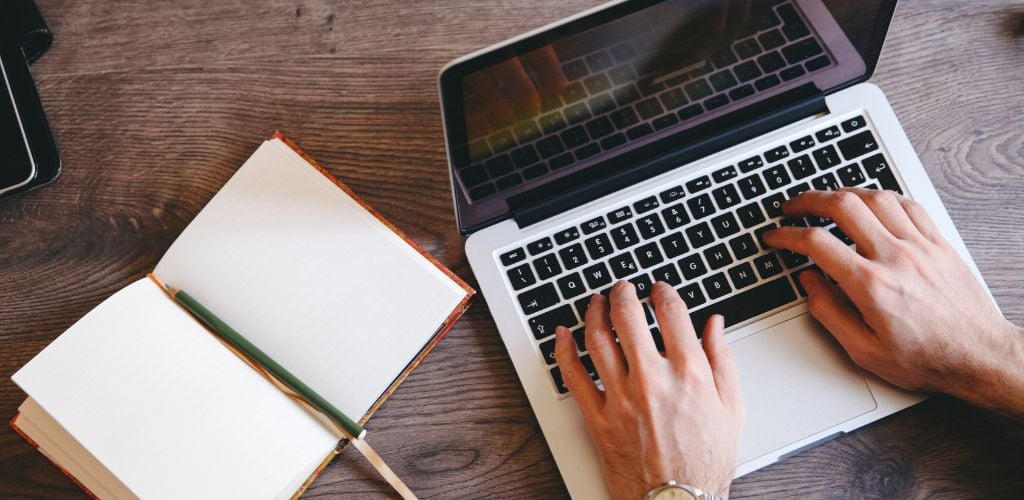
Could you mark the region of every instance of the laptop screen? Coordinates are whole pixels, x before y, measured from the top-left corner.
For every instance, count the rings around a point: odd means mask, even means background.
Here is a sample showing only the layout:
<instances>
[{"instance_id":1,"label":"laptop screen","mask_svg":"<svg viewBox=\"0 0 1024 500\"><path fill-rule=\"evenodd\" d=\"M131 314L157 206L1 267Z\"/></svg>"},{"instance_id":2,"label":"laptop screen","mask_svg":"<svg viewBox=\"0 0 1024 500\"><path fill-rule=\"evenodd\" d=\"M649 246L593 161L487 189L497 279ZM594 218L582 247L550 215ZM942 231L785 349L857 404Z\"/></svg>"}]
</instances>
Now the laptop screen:
<instances>
[{"instance_id":1,"label":"laptop screen","mask_svg":"<svg viewBox=\"0 0 1024 500\"><path fill-rule=\"evenodd\" d=\"M452 65L440 77L456 206L461 230L468 232L508 215L509 198L671 136L677 137L698 125L809 84L826 93L866 78L873 70L895 1L881 0L635 0L623 2Z\"/></svg>"}]
</instances>

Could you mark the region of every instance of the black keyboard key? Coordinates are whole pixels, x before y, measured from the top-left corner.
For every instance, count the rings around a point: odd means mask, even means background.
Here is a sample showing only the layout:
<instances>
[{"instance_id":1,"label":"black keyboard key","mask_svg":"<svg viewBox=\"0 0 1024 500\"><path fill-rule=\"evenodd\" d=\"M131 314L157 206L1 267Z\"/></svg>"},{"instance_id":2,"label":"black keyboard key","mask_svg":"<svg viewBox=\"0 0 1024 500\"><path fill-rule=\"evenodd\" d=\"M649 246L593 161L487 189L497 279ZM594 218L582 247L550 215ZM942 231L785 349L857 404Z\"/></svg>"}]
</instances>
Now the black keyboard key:
<instances>
[{"instance_id":1,"label":"black keyboard key","mask_svg":"<svg viewBox=\"0 0 1024 500\"><path fill-rule=\"evenodd\" d=\"M659 206L658 200L654 196L650 196L634 203L633 206L637 214L641 214L647 212L656 208Z\"/></svg>"},{"instance_id":2,"label":"black keyboard key","mask_svg":"<svg viewBox=\"0 0 1024 500\"><path fill-rule=\"evenodd\" d=\"M841 139L838 143L839 148L844 158L849 161L870 152L877 150L879 146L870 130L866 130L851 137Z\"/></svg>"},{"instance_id":3,"label":"black keyboard key","mask_svg":"<svg viewBox=\"0 0 1024 500\"><path fill-rule=\"evenodd\" d=\"M528 315L538 312L551 306L557 303L559 299L554 284L550 283L546 283L518 295L518 300L524 313Z\"/></svg>"},{"instance_id":4,"label":"black keyboard key","mask_svg":"<svg viewBox=\"0 0 1024 500\"><path fill-rule=\"evenodd\" d=\"M744 85L734 89L729 92L729 98L734 101L738 101L754 95L756 91L751 85Z\"/></svg>"},{"instance_id":5,"label":"black keyboard key","mask_svg":"<svg viewBox=\"0 0 1024 500\"><path fill-rule=\"evenodd\" d=\"M687 205L689 206L689 210L695 219L701 219L713 214L716 210L710 198L707 194L703 194L687 200Z\"/></svg>"},{"instance_id":6,"label":"black keyboard key","mask_svg":"<svg viewBox=\"0 0 1024 500\"><path fill-rule=\"evenodd\" d=\"M528 264L524 264L508 270L507 273L509 280L515 290L519 290L537 283L535 277Z\"/></svg>"},{"instance_id":7,"label":"black keyboard key","mask_svg":"<svg viewBox=\"0 0 1024 500\"><path fill-rule=\"evenodd\" d=\"M552 367L550 370L553 381L559 394L565 394L569 393L569 389L565 384L560 371L558 367Z\"/></svg>"},{"instance_id":8,"label":"black keyboard key","mask_svg":"<svg viewBox=\"0 0 1024 500\"><path fill-rule=\"evenodd\" d=\"M584 252L583 246L578 243L573 245L563 248L558 251L559 255L566 270L571 270L586 264L588 260Z\"/></svg>"},{"instance_id":9,"label":"black keyboard key","mask_svg":"<svg viewBox=\"0 0 1024 500\"><path fill-rule=\"evenodd\" d=\"M522 168L533 164L539 161L540 159L535 149L532 145L527 144L527 145L512 151L510 155L514 163L517 167Z\"/></svg>"},{"instance_id":10,"label":"black keyboard key","mask_svg":"<svg viewBox=\"0 0 1024 500\"><path fill-rule=\"evenodd\" d=\"M765 221L765 217L762 211L756 202L738 208L736 212L744 228L751 228Z\"/></svg>"},{"instance_id":11,"label":"black keyboard key","mask_svg":"<svg viewBox=\"0 0 1024 500\"><path fill-rule=\"evenodd\" d=\"M567 86L562 90L561 95L562 100L567 104L571 104L586 98L588 96L584 86L578 81Z\"/></svg>"},{"instance_id":12,"label":"black keyboard key","mask_svg":"<svg viewBox=\"0 0 1024 500\"><path fill-rule=\"evenodd\" d=\"M800 266L809 262L808 257L788 250L782 249L779 253L786 267L792 269Z\"/></svg>"},{"instance_id":13,"label":"black keyboard key","mask_svg":"<svg viewBox=\"0 0 1024 500\"><path fill-rule=\"evenodd\" d=\"M524 179L529 180L539 177L548 172L546 165L542 163L539 163L523 170L522 173Z\"/></svg>"},{"instance_id":14,"label":"black keyboard key","mask_svg":"<svg viewBox=\"0 0 1024 500\"><path fill-rule=\"evenodd\" d=\"M612 253L613 249L611 242L607 234L600 234L585 240L585 244L590 254L591 258L597 260Z\"/></svg>"},{"instance_id":15,"label":"black keyboard key","mask_svg":"<svg viewBox=\"0 0 1024 500\"><path fill-rule=\"evenodd\" d=\"M840 159L838 154L832 145L829 145L822 148L815 150L812 154L817 165L820 170L826 170L838 166L840 163Z\"/></svg>"},{"instance_id":16,"label":"black keyboard key","mask_svg":"<svg viewBox=\"0 0 1024 500\"><path fill-rule=\"evenodd\" d=\"M805 218L809 227L826 227L832 224L832 220L826 217L818 216L809 216Z\"/></svg>"},{"instance_id":17,"label":"black keyboard key","mask_svg":"<svg viewBox=\"0 0 1024 500\"><path fill-rule=\"evenodd\" d=\"M813 187L818 190L826 191L833 191L839 189L838 181L833 173L827 172L825 174L815 178L811 181Z\"/></svg>"},{"instance_id":18,"label":"black keyboard key","mask_svg":"<svg viewBox=\"0 0 1024 500\"><path fill-rule=\"evenodd\" d=\"M654 132L654 129L649 125L645 123L641 124L627 130L627 135L629 139L634 140L638 139L643 136L648 135Z\"/></svg>"},{"instance_id":19,"label":"black keyboard key","mask_svg":"<svg viewBox=\"0 0 1024 500\"><path fill-rule=\"evenodd\" d=\"M667 258L674 258L679 256L686 252L688 248L682 233L680 232L675 232L659 240Z\"/></svg>"},{"instance_id":20,"label":"black keyboard key","mask_svg":"<svg viewBox=\"0 0 1024 500\"><path fill-rule=\"evenodd\" d=\"M605 138L600 141L601 148L606 151L614 149L619 147L627 143L627 139L625 135L621 133L616 134Z\"/></svg>"},{"instance_id":21,"label":"black keyboard key","mask_svg":"<svg viewBox=\"0 0 1024 500\"><path fill-rule=\"evenodd\" d=\"M635 106L635 107L640 116L644 120L648 120L662 114L664 110L656 98L650 98L639 102Z\"/></svg>"},{"instance_id":22,"label":"black keyboard key","mask_svg":"<svg viewBox=\"0 0 1024 500\"><path fill-rule=\"evenodd\" d=\"M611 230L611 235L616 246L620 251L639 243L639 238L632 224L626 224L621 226L616 227Z\"/></svg>"},{"instance_id":23,"label":"black keyboard key","mask_svg":"<svg viewBox=\"0 0 1024 500\"><path fill-rule=\"evenodd\" d=\"M730 70L727 69L711 75L707 78L717 93L735 86L738 82Z\"/></svg>"},{"instance_id":24,"label":"black keyboard key","mask_svg":"<svg viewBox=\"0 0 1024 500\"><path fill-rule=\"evenodd\" d=\"M485 164L487 170L492 179L503 176L514 171L515 167L508 155L502 155L489 159Z\"/></svg>"},{"instance_id":25,"label":"black keyboard key","mask_svg":"<svg viewBox=\"0 0 1024 500\"><path fill-rule=\"evenodd\" d=\"M595 381L599 380L599 374L596 369L589 355L584 355L580 357L580 358L585 370L591 378L591 379Z\"/></svg>"},{"instance_id":26,"label":"black keyboard key","mask_svg":"<svg viewBox=\"0 0 1024 500\"><path fill-rule=\"evenodd\" d=\"M839 137L842 134L837 126L833 126L828 128L818 131L815 136L819 142L824 143L832 140Z\"/></svg>"},{"instance_id":27,"label":"black keyboard key","mask_svg":"<svg viewBox=\"0 0 1024 500\"><path fill-rule=\"evenodd\" d=\"M757 80L754 84L756 89L759 91L763 91L778 85L782 82L780 80L776 75L772 74Z\"/></svg>"},{"instance_id":28,"label":"black keyboard key","mask_svg":"<svg viewBox=\"0 0 1024 500\"><path fill-rule=\"evenodd\" d=\"M728 104L730 99L724 94L719 94L704 101L704 106L708 111L719 108Z\"/></svg>"},{"instance_id":29,"label":"black keyboard key","mask_svg":"<svg viewBox=\"0 0 1024 500\"><path fill-rule=\"evenodd\" d=\"M854 118L847 120L841 123L843 130L848 133L861 128L866 125L866 121L863 116L859 116Z\"/></svg>"},{"instance_id":30,"label":"black keyboard key","mask_svg":"<svg viewBox=\"0 0 1024 500\"><path fill-rule=\"evenodd\" d=\"M659 117L653 120L652 124L656 130L661 130L675 124L679 122L679 120L674 113L670 113Z\"/></svg>"},{"instance_id":31,"label":"black keyboard key","mask_svg":"<svg viewBox=\"0 0 1024 500\"><path fill-rule=\"evenodd\" d=\"M746 199L750 200L766 193L765 187L760 178L756 174L741 179L736 183L740 191Z\"/></svg>"},{"instance_id":32,"label":"black keyboard key","mask_svg":"<svg viewBox=\"0 0 1024 500\"><path fill-rule=\"evenodd\" d=\"M728 273L736 290L745 288L757 282L757 276L749 263L744 262L729 269Z\"/></svg>"},{"instance_id":33,"label":"black keyboard key","mask_svg":"<svg viewBox=\"0 0 1024 500\"><path fill-rule=\"evenodd\" d=\"M773 51L760 56L757 60L758 64L765 74L773 73L783 68L786 64L784 59L778 51ZM778 85L778 78L775 76L775 85ZM765 78L771 78L775 75L771 75ZM754 85L759 85L756 81Z\"/></svg>"},{"instance_id":34,"label":"black keyboard key","mask_svg":"<svg viewBox=\"0 0 1024 500\"><path fill-rule=\"evenodd\" d=\"M852 245L854 244L853 240L848 237L839 227L834 227L829 230L835 237L841 240L844 244L848 245Z\"/></svg>"},{"instance_id":35,"label":"black keyboard key","mask_svg":"<svg viewBox=\"0 0 1024 500\"><path fill-rule=\"evenodd\" d=\"M658 268L652 271L652 274L655 281L660 281L676 287L682 283L682 279L674 265L670 263L664 266Z\"/></svg>"},{"instance_id":36,"label":"black keyboard key","mask_svg":"<svg viewBox=\"0 0 1024 500\"><path fill-rule=\"evenodd\" d=\"M624 107L642 98L641 97L640 93L634 85L627 85L613 90L613 94L616 102L619 107Z\"/></svg>"},{"instance_id":37,"label":"black keyboard key","mask_svg":"<svg viewBox=\"0 0 1024 500\"><path fill-rule=\"evenodd\" d=\"M581 58L562 65L562 69L563 73L568 80L576 80L585 77L589 72L585 64Z\"/></svg>"},{"instance_id":38,"label":"black keyboard key","mask_svg":"<svg viewBox=\"0 0 1024 500\"><path fill-rule=\"evenodd\" d=\"M611 224L615 224L626 220L632 217L632 210L628 207L622 207L610 213L607 216Z\"/></svg>"},{"instance_id":39,"label":"black keyboard key","mask_svg":"<svg viewBox=\"0 0 1024 500\"><path fill-rule=\"evenodd\" d=\"M538 276L541 280L545 280L560 274L562 270L557 258L554 254L549 254L534 260L533 264Z\"/></svg>"},{"instance_id":40,"label":"black keyboard key","mask_svg":"<svg viewBox=\"0 0 1024 500\"><path fill-rule=\"evenodd\" d=\"M625 64L609 70L609 76L616 86L632 82L637 77L629 64Z\"/></svg>"},{"instance_id":41,"label":"black keyboard key","mask_svg":"<svg viewBox=\"0 0 1024 500\"><path fill-rule=\"evenodd\" d=\"M593 156L601 152L600 146L596 143L591 143L577 149L574 153L576 159L580 161Z\"/></svg>"},{"instance_id":42,"label":"black keyboard key","mask_svg":"<svg viewBox=\"0 0 1024 500\"><path fill-rule=\"evenodd\" d=\"M564 299L568 300L576 297L586 292L586 288L579 273L572 273L557 280L558 287ZM570 327L575 325L564 325Z\"/></svg>"},{"instance_id":43,"label":"black keyboard key","mask_svg":"<svg viewBox=\"0 0 1024 500\"><path fill-rule=\"evenodd\" d=\"M688 227L685 231L688 238L691 244L692 248L699 248L714 241L714 236L710 228L707 223L701 221L701 223Z\"/></svg>"},{"instance_id":44,"label":"black keyboard key","mask_svg":"<svg viewBox=\"0 0 1024 500\"><path fill-rule=\"evenodd\" d=\"M762 71L754 61L748 61L736 66L733 70L736 76L740 82L747 82L763 75Z\"/></svg>"},{"instance_id":45,"label":"black keyboard key","mask_svg":"<svg viewBox=\"0 0 1024 500\"><path fill-rule=\"evenodd\" d=\"M688 308L692 309L708 302L700 288L699 284L694 283L685 287L681 288L678 292L680 296L684 301ZM695 325L695 329L699 332L703 330L703 325Z\"/></svg>"},{"instance_id":46,"label":"black keyboard key","mask_svg":"<svg viewBox=\"0 0 1024 500\"><path fill-rule=\"evenodd\" d=\"M592 289L597 289L611 283L612 277L607 267L604 263L597 263L581 271L588 285ZM583 312L581 312L581 317L583 317Z\"/></svg>"},{"instance_id":47,"label":"black keyboard key","mask_svg":"<svg viewBox=\"0 0 1024 500\"><path fill-rule=\"evenodd\" d=\"M587 101L587 104L594 116L598 116L605 115L616 109L617 106L610 93L604 93L592 98Z\"/></svg>"},{"instance_id":48,"label":"black keyboard key","mask_svg":"<svg viewBox=\"0 0 1024 500\"><path fill-rule=\"evenodd\" d=\"M811 190L811 188L809 184L805 182L796 185L786 190L789 198L793 198L804 192Z\"/></svg>"},{"instance_id":49,"label":"black keyboard key","mask_svg":"<svg viewBox=\"0 0 1024 500\"><path fill-rule=\"evenodd\" d=\"M720 209L727 209L738 204L741 200L736 190L735 186L730 184L731 185L726 185L716 189L712 192Z\"/></svg>"},{"instance_id":50,"label":"black keyboard key","mask_svg":"<svg viewBox=\"0 0 1024 500\"><path fill-rule=\"evenodd\" d=\"M758 257L754 259L754 266L762 279L767 279L784 271L781 263L775 253L770 253Z\"/></svg>"},{"instance_id":51,"label":"black keyboard key","mask_svg":"<svg viewBox=\"0 0 1024 500\"><path fill-rule=\"evenodd\" d=\"M687 190L692 194L698 193L699 192L710 187L712 183L711 182L710 178L706 176L703 176L687 182L686 185Z\"/></svg>"},{"instance_id":52,"label":"black keyboard key","mask_svg":"<svg viewBox=\"0 0 1024 500\"><path fill-rule=\"evenodd\" d=\"M592 95L597 95L607 90L611 87L611 83L606 75L602 73L599 73L586 78L583 83L587 90Z\"/></svg>"},{"instance_id":53,"label":"black keyboard key","mask_svg":"<svg viewBox=\"0 0 1024 500\"><path fill-rule=\"evenodd\" d=\"M564 304L552 310L531 318L528 321L530 328L536 339L542 339L553 334L556 327L561 326L568 328L572 328L576 326L578 322L574 312L569 304Z\"/></svg>"},{"instance_id":54,"label":"black keyboard key","mask_svg":"<svg viewBox=\"0 0 1024 500\"><path fill-rule=\"evenodd\" d=\"M639 232L644 239L649 239L664 233L665 229L657 215L658 214L652 214L639 218L636 223Z\"/></svg>"},{"instance_id":55,"label":"black keyboard key","mask_svg":"<svg viewBox=\"0 0 1024 500\"><path fill-rule=\"evenodd\" d=\"M864 160L862 164L869 177L878 181L882 188L888 190L903 194L898 182L891 167L885 158L883 154L879 153Z\"/></svg>"},{"instance_id":56,"label":"black keyboard key","mask_svg":"<svg viewBox=\"0 0 1024 500\"><path fill-rule=\"evenodd\" d=\"M555 241L559 244L565 244L579 238L580 235L578 229L574 227L558 232L554 236Z\"/></svg>"},{"instance_id":57,"label":"black keyboard key","mask_svg":"<svg viewBox=\"0 0 1024 500\"><path fill-rule=\"evenodd\" d=\"M527 249L531 255L537 255L541 253L552 249L553 245L550 238L543 238L527 245Z\"/></svg>"},{"instance_id":58,"label":"black keyboard key","mask_svg":"<svg viewBox=\"0 0 1024 500\"><path fill-rule=\"evenodd\" d=\"M712 88L705 79L701 79L685 85L684 89L691 101L698 101L710 96L713 92Z\"/></svg>"},{"instance_id":59,"label":"black keyboard key","mask_svg":"<svg viewBox=\"0 0 1024 500\"><path fill-rule=\"evenodd\" d=\"M757 253L758 249L751 235L749 234L744 234L729 240L729 245L733 252L733 253L737 260L741 260L751 256Z\"/></svg>"},{"instance_id":60,"label":"black keyboard key","mask_svg":"<svg viewBox=\"0 0 1024 500\"><path fill-rule=\"evenodd\" d=\"M754 231L754 234L757 239L763 250L769 250L773 247L768 246L763 239L764 233L765 233L778 227L775 223L770 223Z\"/></svg>"},{"instance_id":61,"label":"black keyboard key","mask_svg":"<svg viewBox=\"0 0 1024 500\"><path fill-rule=\"evenodd\" d=\"M711 224L719 238L724 238L736 233L740 230L739 224L733 214L728 212L711 219Z\"/></svg>"},{"instance_id":62,"label":"black keyboard key","mask_svg":"<svg viewBox=\"0 0 1024 500\"><path fill-rule=\"evenodd\" d=\"M482 165L475 165L461 171L460 173L461 177L467 186L471 187L482 183L488 180L488 174Z\"/></svg>"},{"instance_id":63,"label":"black keyboard key","mask_svg":"<svg viewBox=\"0 0 1024 500\"><path fill-rule=\"evenodd\" d=\"M601 51L587 56L586 61L588 66L592 72L598 72L608 68L613 64L613 60L610 54L604 51Z\"/></svg>"},{"instance_id":64,"label":"black keyboard key","mask_svg":"<svg viewBox=\"0 0 1024 500\"><path fill-rule=\"evenodd\" d=\"M788 157L789 156L789 152L786 146L783 145L772 149L766 152L764 155L767 161L771 163L777 162Z\"/></svg>"},{"instance_id":65,"label":"black keyboard key","mask_svg":"<svg viewBox=\"0 0 1024 500\"><path fill-rule=\"evenodd\" d=\"M558 136L548 136L536 143L537 149L541 156L546 159L563 152L565 148Z\"/></svg>"},{"instance_id":66,"label":"black keyboard key","mask_svg":"<svg viewBox=\"0 0 1024 500\"><path fill-rule=\"evenodd\" d=\"M712 270L719 269L732 263L733 259L730 255L725 243L720 243L705 250L704 250L703 254L708 264Z\"/></svg>"},{"instance_id":67,"label":"black keyboard key","mask_svg":"<svg viewBox=\"0 0 1024 500\"><path fill-rule=\"evenodd\" d=\"M787 162L794 179L802 179L814 174L815 172L815 168L811 161L810 157L807 155L803 155L792 159Z\"/></svg>"},{"instance_id":68,"label":"black keyboard key","mask_svg":"<svg viewBox=\"0 0 1024 500\"><path fill-rule=\"evenodd\" d=\"M700 254L695 253L679 260L678 265L684 276L687 280L693 280L707 273L708 271L700 255Z\"/></svg>"},{"instance_id":69,"label":"black keyboard key","mask_svg":"<svg viewBox=\"0 0 1024 500\"><path fill-rule=\"evenodd\" d=\"M633 274L638 270L637 266L632 254L626 252L611 258L609 261L613 273L617 279L621 279Z\"/></svg>"},{"instance_id":70,"label":"black keyboard key","mask_svg":"<svg viewBox=\"0 0 1024 500\"><path fill-rule=\"evenodd\" d=\"M762 204L768 217L774 219L783 215L782 206L785 200L783 193L777 193L767 197L762 200Z\"/></svg>"},{"instance_id":71,"label":"black keyboard key","mask_svg":"<svg viewBox=\"0 0 1024 500\"><path fill-rule=\"evenodd\" d=\"M828 67L831 63L830 58L826 55L821 55L806 62L804 66L808 72L813 72L823 68Z\"/></svg>"},{"instance_id":72,"label":"black keyboard key","mask_svg":"<svg viewBox=\"0 0 1024 500\"><path fill-rule=\"evenodd\" d=\"M813 38L808 38L797 43L789 45L781 49L783 55L789 64L795 64L806 60L823 53L823 50L819 43Z\"/></svg>"},{"instance_id":73,"label":"black keyboard key","mask_svg":"<svg viewBox=\"0 0 1024 500\"><path fill-rule=\"evenodd\" d=\"M542 353L542 356L548 365L554 364L556 362L555 355L555 339L553 338L540 344L540 348Z\"/></svg>"},{"instance_id":74,"label":"black keyboard key","mask_svg":"<svg viewBox=\"0 0 1024 500\"><path fill-rule=\"evenodd\" d=\"M517 185L522 182L521 176L517 172L510 175L497 180L495 184L499 190L503 190L508 189Z\"/></svg>"},{"instance_id":75,"label":"black keyboard key","mask_svg":"<svg viewBox=\"0 0 1024 500\"><path fill-rule=\"evenodd\" d=\"M574 302L575 308L581 321L585 321L586 313L589 307L591 295L589 295L578 299ZM576 338L578 331L580 336L576 339L581 352L586 350L583 342L582 333L583 328L578 328L577 330L573 330L573 337Z\"/></svg>"},{"instance_id":76,"label":"black keyboard key","mask_svg":"<svg viewBox=\"0 0 1024 500\"><path fill-rule=\"evenodd\" d=\"M739 162L738 166L743 173L747 173L754 170L762 167L764 163L760 156L756 156Z\"/></svg>"},{"instance_id":77,"label":"black keyboard key","mask_svg":"<svg viewBox=\"0 0 1024 500\"><path fill-rule=\"evenodd\" d=\"M714 300L724 296L731 292L732 290L724 273L716 273L702 280L702 283L710 300ZM703 322L700 327L696 327L695 329L703 330Z\"/></svg>"},{"instance_id":78,"label":"black keyboard key","mask_svg":"<svg viewBox=\"0 0 1024 500\"><path fill-rule=\"evenodd\" d=\"M741 41L735 44L734 48L740 59L748 59L753 57L762 52L761 48L753 38L749 38Z\"/></svg>"},{"instance_id":79,"label":"black keyboard key","mask_svg":"<svg viewBox=\"0 0 1024 500\"><path fill-rule=\"evenodd\" d=\"M715 182L722 183L734 178L738 175L736 168L732 166L729 166L722 169L716 171L711 174Z\"/></svg>"},{"instance_id":80,"label":"black keyboard key","mask_svg":"<svg viewBox=\"0 0 1024 500\"><path fill-rule=\"evenodd\" d=\"M710 61L718 68L722 68L734 64L737 60L736 56L729 47L723 47L721 50L711 56Z\"/></svg>"},{"instance_id":81,"label":"black keyboard key","mask_svg":"<svg viewBox=\"0 0 1024 500\"><path fill-rule=\"evenodd\" d=\"M697 103L680 109L677 115L681 120L685 121L700 115L704 112L704 107L699 103Z\"/></svg>"},{"instance_id":82,"label":"black keyboard key","mask_svg":"<svg viewBox=\"0 0 1024 500\"><path fill-rule=\"evenodd\" d=\"M609 115L614 125L620 130L626 129L638 123L639 123L639 118L631 107L624 107L613 112Z\"/></svg>"},{"instance_id":83,"label":"black keyboard key","mask_svg":"<svg viewBox=\"0 0 1024 500\"><path fill-rule=\"evenodd\" d=\"M549 161L549 165L552 170L564 167L571 165L575 162L573 155L570 153L566 153L561 155L560 155L553 158Z\"/></svg>"},{"instance_id":84,"label":"black keyboard key","mask_svg":"<svg viewBox=\"0 0 1024 500\"><path fill-rule=\"evenodd\" d=\"M669 229L679 228L689 222L689 218L682 203L679 203L662 210L661 212L666 224Z\"/></svg>"},{"instance_id":85,"label":"black keyboard key","mask_svg":"<svg viewBox=\"0 0 1024 500\"><path fill-rule=\"evenodd\" d=\"M661 94L659 98L665 109L672 110L679 108L685 105L689 102L681 88L673 88Z\"/></svg>"},{"instance_id":86,"label":"black keyboard key","mask_svg":"<svg viewBox=\"0 0 1024 500\"><path fill-rule=\"evenodd\" d=\"M713 314L720 314L724 316L725 326L730 327L766 313L797 300L797 295L787 279L783 277L760 285L702 309L691 313L691 320L694 325L704 325ZM698 332L702 332L702 326L694 327Z\"/></svg>"},{"instance_id":87,"label":"black keyboard key","mask_svg":"<svg viewBox=\"0 0 1024 500\"><path fill-rule=\"evenodd\" d=\"M781 32L777 29L759 35L758 39L764 49L771 50L779 47L785 44L786 41Z\"/></svg>"},{"instance_id":88,"label":"black keyboard key","mask_svg":"<svg viewBox=\"0 0 1024 500\"><path fill-rule=\"evenodd\" d=\"M806 222L801 218L785 217L779 221L779 225L787 227L807 227Z\"/></svg>"},{"instance_id":89,"label":"black keyboard key","mask_svg":"<svg viewBox=\"0 0 1024 500\"><path fill-rule=\"evenodd\" d=\"M787 3L779 7L777 12L783 23L782 31L786 36L788 40L793 41L811 34L809 30L800 15L792 4Z\"/></svg>"},{"instance_id":90,"label":"black keyboard key","mask_svg":"<svg viewBox=\"0 0 1024 500\"><path fill-rule=\"evenodd\" d=\"M581 327L572 331L573 337L577 345L578 350L582 352L586 351L585 338L585 328ZM590 298L586 297L577 301L577 308L582 303L589 305ZM582 313L580 317L585 317Z\"/></svg>"},{"instance_id":91,"label":"black keyboard key","mask_svg":"<svg viewBox=\"0 0 1024 500\"><path fill-rule=\"evenodd\" d=\"M614 133L615 129L608 117L604 116L601 116L587 122L585 126L588 133L592 139L597 139L605 136Z\"/></svg>"},{"instance_id":92,"label":"black keyboard key","mask_svg":"<svg viewBox=\"0 0 1024 500\"><path fill-rule=\"evenodd\" d=\"M856 164L851 164L837 170L840 180L845 187L852 187L857 186L865 182L865 177L862 169Z\"/></svg>"},{"instance_id":93,"label":"black keyboard key","mask_svg":"<svg viewBox=\"0 0 1024 500\"><path fill-rule=\"evenodd\" d=\"M634 250L637 260L641 268L649 268L661 263L664 259L663 255L658 247L657 243L652 242L639 247Z\"/></svg>"},{"instance_id":94,"label":"black keyboard key","mask_svg":"<svg viewBox=\"0 0 1024 500\"><path fill-rule=\"evenodd\" d=\"M560 136L567 148L572 149L584 144L590 140L583 126L577 126L562 132Z\"/></svg>"},{"instance_id":95,"label":"black keyboard key","mask_svg":"<svg viewBox=\"0 0 1024 500\"><path fill-rule=\"evenodd\" d=\"M774 190L782 187L790 183L791 179L786 169L781 165L777 165L763 171L763 175L769 187Z\"/></svg>"},{"instance_id":96,"label":"black keyboard key","mask_svg":"<svg viewBox=\"0 0 1024 500\"><path fill-rule=\"evenodd\" d=\"M526 254L522 248L518 248L505 253L501 255L500 259L503 265L508 266L515 263L523 260L526 258Z\"/></svg>"},{"instance_id":97,"label":"black keyboard key","mask_svg":"<svg viewBox=\"0 0 1024 500\"><path fill-rule=\"evenodd\" d=\"M683 190L682 186L676 186L660 193L659 197L663 203L667 204L684 197L685 193Z\"/></svg>"},{"instance_id":98,"label":"black keyboard key","mask_svg":"<svg viewBox=\"0 0 1024 500\"><path fill-rule=\"evenodd\" d=\"M792 66L780 72L779 75L783 81L790 81L803 76L806 72L803 66Z\"/></svg>"},{"instance_id":99,"label":"black keyboard key","mask_svg":"<svg viewBox=\"0 0 1024 500\"><path fill-rule=\"evenodd\" d=\"M810 136L805 136L790 143L790 147L794 153L798 153L811 148L815 145L814 139Z\"/></svg>"},{"instance_id":100,"label":"black keyboard key","mask_svg":"<svg viewBox=\"0 0 1024 500\"><path fill-rule=\"evenodd\" d=\"M588 235L605 228L606 224L604 218L600 216L595 218L584 222L581 226L583 233Z\"/></svg>"},{"instance_id":101,"label":"black keyboard key","mask_svg":"<svg viewBox=\"0 0 1024 500\"><path fill-rule=\"evenodd\" d=\"M638 298L642 300L650 296L652 283L650 279L647 275L644 274L634 277L628 280L634 285Z\"/></svg>"}]
</instances>

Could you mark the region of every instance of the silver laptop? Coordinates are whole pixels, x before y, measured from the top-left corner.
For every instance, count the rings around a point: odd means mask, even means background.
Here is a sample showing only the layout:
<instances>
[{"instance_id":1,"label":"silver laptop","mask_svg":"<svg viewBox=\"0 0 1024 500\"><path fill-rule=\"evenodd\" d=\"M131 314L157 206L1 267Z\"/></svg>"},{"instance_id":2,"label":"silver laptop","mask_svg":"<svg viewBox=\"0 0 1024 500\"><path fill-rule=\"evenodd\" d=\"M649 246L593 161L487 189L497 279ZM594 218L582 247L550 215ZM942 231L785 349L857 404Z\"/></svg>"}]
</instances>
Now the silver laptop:
<instances>
[{"instance_id":1,"label":"silver laptop","mask_svg":"<svg viewBox=\"0 0 1024 500\"><path fill-rule=\"evenodd\" d=\"M927 396L902 391L857 368L809 314L797 274L815 266L804 256L764 246L761 233L780 225L820 225L848 244L853 243L826 218L785 218L780 203L806 190L857 186L896 191L920 201L970 266L975 266L882 91L867 81L875 67L896 0L801 0L747 1L637 0L610 3L453 61L442 70L439 83L457 222L468 239L465 250L510 356L570 493L577 498L607 497L597 456L553 357L555 325L573 329L583 363L599 381L585 348L582 321L590 294L605 293L619 278L634 282L645 304L653 281L664 281L677 288L699 326L713 313L725 314L727 333L739 365L747 411L737 475L742 475L917 403ZM649 314L651 334L660 342L657 320Z\"/></svg>"}]
</instances>

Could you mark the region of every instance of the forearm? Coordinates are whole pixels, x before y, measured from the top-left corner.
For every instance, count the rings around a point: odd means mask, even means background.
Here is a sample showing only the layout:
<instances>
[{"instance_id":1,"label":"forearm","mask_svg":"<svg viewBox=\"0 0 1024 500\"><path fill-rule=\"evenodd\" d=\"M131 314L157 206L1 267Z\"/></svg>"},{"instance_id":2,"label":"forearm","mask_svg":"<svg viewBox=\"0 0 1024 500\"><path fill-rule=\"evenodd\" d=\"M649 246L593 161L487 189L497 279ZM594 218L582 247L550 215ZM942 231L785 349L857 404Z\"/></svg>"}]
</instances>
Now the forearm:
<instances>
[{"instance_id":1,"label":"forearm","mask_svg":"<svg viewBox=\"0 0 1024 500\"><path fill-rule=\"evenodd\" d=\"M973 366L962 379L963 383L950 390L950 394L980 407L1015 418L1024 419L1024 329L1007 322L1001 335L995 337L999 340L987 349L979 349L979 354L985 358L972 361Z\"/></svg>"}]
</instances>

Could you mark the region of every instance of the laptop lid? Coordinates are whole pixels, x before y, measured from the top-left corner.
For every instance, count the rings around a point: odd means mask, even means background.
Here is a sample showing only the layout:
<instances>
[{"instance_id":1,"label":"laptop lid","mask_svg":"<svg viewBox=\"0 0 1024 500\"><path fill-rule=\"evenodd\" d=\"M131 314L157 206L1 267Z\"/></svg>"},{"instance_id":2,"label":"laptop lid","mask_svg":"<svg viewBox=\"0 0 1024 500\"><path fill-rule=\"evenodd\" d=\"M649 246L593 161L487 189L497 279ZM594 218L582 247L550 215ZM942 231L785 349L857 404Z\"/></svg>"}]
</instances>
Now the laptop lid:
<instances>
[{"instance_id":1,"label":"laptop lid","mask_svg":"<svg viewBox=\"0 0 1024 500\"><path fill-rule=\"evenodd\" d=\"M765 132L793 120L791 111L808 115L823 109L823 96L869 79L875 67L897 0L629 0L610 4L450 63L440 74L440 90L454 200L460 231L465 235L511 216L525 226L683 163L682 150L701 155L747 140L756 129Z\"/></svg>"}]
</instances>

